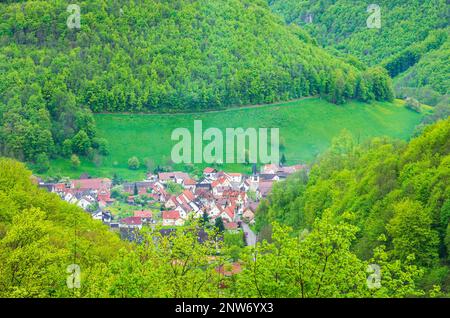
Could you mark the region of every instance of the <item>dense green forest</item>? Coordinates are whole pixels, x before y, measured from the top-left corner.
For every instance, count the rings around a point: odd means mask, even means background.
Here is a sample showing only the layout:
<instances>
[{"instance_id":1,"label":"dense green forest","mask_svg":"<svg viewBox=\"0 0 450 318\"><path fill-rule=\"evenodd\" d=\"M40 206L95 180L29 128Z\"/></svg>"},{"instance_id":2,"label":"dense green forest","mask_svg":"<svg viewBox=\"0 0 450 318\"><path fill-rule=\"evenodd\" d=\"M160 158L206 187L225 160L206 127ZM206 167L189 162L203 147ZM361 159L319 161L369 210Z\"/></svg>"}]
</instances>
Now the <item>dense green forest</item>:
<instances>
[{"instance_id":1,"label":"dense green forest","mask_svg":"<svg viewBox=\"0 0 450 318\"><path fill-rule=\"evenodd\" d=\"M331 46L343 52L353 54L368 64L373 65L379 64L385 59L426 38L430 32L448 26L449 10L446 0L433 0L429 1L417 0L382 0L374 2L381 8L381 29L369 29L366 22L371 14L367 9L370 2L359 0L268 0L274 12L282 14L288 24L294 23L300 25L314 36L322 46Z\"/></svg>"},{"instance_id":2,"label":"dense green forest","mask_svg":"<svg viewBox=\"0 0 450 318\"><path fill-rule=\"evenodd\" d=\"M66 287L67 266L75 263L89 272L91 268L105 266L120 248L128 248L121 240L100 222L95 222L90 215L76 206L62 201L57 195L48 193L39 189L32 181L31 172L26 170L23 164L2 158L0 164L0 297L65 297L70 296L70 290Z\"/></svg>"},{"instance_id":3,"label":"dense green forest","mask_svg":"<svg viewBox=\"0 0 450 318\"><path fill-rule=\"evenodd\" d=\"M450 38L448 28L446 32L442 31L438 33L441 37L446 39L444 43L439 47L433 50L428 50L426 54L404 72L398 75L395 79L395 83L396 91L403 95L408 95L408 89L415 88L420 93L419 97L423 102L431 105L435 105L444 101L444 98L439 98L439 95L446 95L447 105L450 94ZM423 46L422 43L416 47ZM433 33L430 37L434 37ZM415 55L420 55L420 53Z\"/></svg>"},{"instance_id":4,"label":"dense green forest","mask_svg":"<svg viewBox=\"0 0 450 318\"><path fill-rule=\"evenodd\" d=\"M288 227L274 223L271 242L266 241L255 247L244 247L224 242L217 230L204 228L207 237L200 242L197 234L205 225L194 222L170 235L162 235L158 230L141 231L140 244L124 242L99 221L92 220L89 214L77 207L62 201L58 196L39 189L33 184L31 174L22 164L9 159L0 158L0 297L380 297L441 296L437 283L427 291L415 284L425 271L410 259L386 251L386 246L380 245L375 248L372 257L366 261L361 259L351 250L358 228L350 215L336 220L336 216L326 212L312 224L310 232L299 236ZM415 217L409 209L395 217L409 223L400 224L396 221L391 222L393 234L399 232L398 239L404 238L406 226L415 227L416 222L430 223L430 217L424 212ZM430 261L436 260L433 249L438 240L436 231L425 226L417 238L421 244L412 248L422 248L424 235L433 239L425 245L433 255ZM382 268L381 288L371 288L367 281L371 274L367 269L368 264L376 264ZM68 267L76 263L80 269L80 288L68 288L66 282L69 277ZM241 264L241 271L232 276L224 276L220 269L231 270L231 264L238 260ZM417 201L406 201L398 204L419 205ZM444 129L437 125L436 130Z\"/></svg>"},{"instance_id":5,"label":"dense green forest","mask_svg":"<svg viewBox=\"0 0 450 318\"><path fill-rule=\"evenodd\" d=\"M295 176L287 181L276 185L267 201L260 205L257 212L257 226L263 237L270 237L272 222L276 221L294 228L297 233L310 230L318 219L323 219L325 215L332 224L347 221L358 229L350 250L362 259L370 259L377 248L383 245L387 254L401 261L409 260L426 271L420 282L425 289L439 283L446 294L450 293L450 269L449 265L450 241L450 119L448 118L424 129L422 134L408 143L382 138L377 138L359 145L350 134L344 132L340 137L336 138L328 152L322 155L314 165L308 176L304 174Z\"/></svg>"},{"instance_id":6,"label":"dense green forest","mask_svg":"<svg viewBox=\"0 0 450 318\"><path fill-rule=\"evenodd\" d=\"M450 8L448 1L442 0L425 1L419 0L382 0L375 2L380 8L381 28L367 28L367 21L375 12L368 9L369 2L358 0L312 0L308 1L288 0L269 0L272 10L284 16L288 24L299 25L311 34L317 40L319 44L334 52L353 55L369 65L381 65L387 68L391 76L395 77L403 72L409 70L396 81L396 91L399 97L412 96L419 99L425 103L435 105L450 95L450 84L448 79L450 54L449 45L450 41L449 34Z\"/></svg>"},{"instance_id":7,"label":"dense green forest","mask_svg":"<svg viewBox=\"0 0 450 318\"><path fill-rule=\"evenodd\" d=\"M286 26L281 18L272 13L265 1L235 0L228 1L210 0L191 1L187 0L166 1L158 0L133 1L117 0L78 1L80 8L80 29L67 27L67 21L72 12L67 12L67 0L46 1L10 1L0 4L0 150L2 154L46 166L50 156L71 154L90 155L94 152L107 153L106 141L96 138L95 124L91 112L118 112L131 111L162 112L195 111L222 108L232 105L266 103L320 94L334 103L341 103L353 98L364 100L390 100L393 96L390 78L382 68L370 68L335 57L316 45L315 41L297 26Z\"/></svg>"},{"instance_id":8,"label":"dense green forest","mask_svg":"<svg viewBox=\"0 0 450 318\"><path fill-rule=\"evenodd\" d=\"M450 296L450 77L449 6L447 0L380 0L381 29L367 28L368 1L352 0L80 0L80 28L69 28L67 22L73 11L66 9L70 1L58 0L1 1L0 7L0 297L435 297ZM21 161L29 163L39 171L48 171L51 158L84 157L107 156L110 150L107 140L99 137L93 113L140 112L163 113L202 112L236 106L283 101L316 95L338 105L354 99L366 102L407 98L405 105L413 111L422 112L420 102L433 106L433 111L426 114L409 142L380 137L363 142L345 130L306 170L276 184L267 199L262 200L256 212L256 229L261 239L256 246L243 247L239 237L234 244L214 227L192 219L169 235L157 228L143 228L135 242L129 242L79 208L37 187L35 178ZM81 288L67 288L71 263L81 267ZM381 269L381 285L371 288L373 274L367 267L374 264ZM238 264L240 271L224 276Z\"/></svg>"}]
</instances>

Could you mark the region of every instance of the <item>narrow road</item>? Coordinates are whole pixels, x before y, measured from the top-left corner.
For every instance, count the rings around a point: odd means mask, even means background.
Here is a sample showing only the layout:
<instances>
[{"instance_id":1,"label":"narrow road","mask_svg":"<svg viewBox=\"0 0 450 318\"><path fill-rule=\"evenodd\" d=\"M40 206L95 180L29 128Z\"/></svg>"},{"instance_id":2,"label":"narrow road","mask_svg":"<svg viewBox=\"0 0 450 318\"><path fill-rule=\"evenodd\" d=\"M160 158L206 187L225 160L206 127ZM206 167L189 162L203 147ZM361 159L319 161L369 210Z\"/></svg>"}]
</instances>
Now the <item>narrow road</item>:
<instances>
[{"instance_id":1,"label":"narrow road","mask_svg":"<svg viewBox=\"0 0 450 318\"><path fill-rule=\"evenodd\" d=\"M245 222L241 221L243 232L248 234L245 235L245 239L247 246L255 246L257 241L257 237L256 235Z\"/></svg>"}]
</instances>

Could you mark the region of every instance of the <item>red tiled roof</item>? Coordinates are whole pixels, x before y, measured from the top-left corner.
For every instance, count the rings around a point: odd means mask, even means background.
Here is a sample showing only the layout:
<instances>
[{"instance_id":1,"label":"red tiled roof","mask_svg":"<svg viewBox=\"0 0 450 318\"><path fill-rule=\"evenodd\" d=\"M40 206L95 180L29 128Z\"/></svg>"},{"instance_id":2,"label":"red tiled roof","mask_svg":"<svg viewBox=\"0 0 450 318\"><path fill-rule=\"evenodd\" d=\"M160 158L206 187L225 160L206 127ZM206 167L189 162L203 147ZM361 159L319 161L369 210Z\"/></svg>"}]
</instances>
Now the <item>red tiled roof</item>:
<instances>
[{"instance_id":1,"label":"red tiled roof","mask_svg":"<svg viewBox=\"0 0 450 318\"><path fill-rule=\"evenodd\" d=\"M231 198L233 197L237 198L241 193L240 191L232 190L225 190L223 193L223 197L227 197ZM245 194L245 192L242 193Z\"/></svg>"},{"instance_id":2,"label":"red tiled roof","mask_svg":"<svg viewBox=\"0 0 450 318\"><path fill-rule=\"evenodd\" d=\"M264 181L259 183L258 188L260 192L263 196L268 194L271 190L273 186L273 182L271 181Z\"/></svg>"},{"instance_id":3,"label":"red tiled roof","mask_svg":"<svg viewBox=\"0 0 450 318\"><path fill-rule=\"evenodd\" d=\"M103 191L99 192L97 196L99 202L100 201L111 202L110 193L109 191Z\"/></svg>"},{"instance_id":4,"label":"red tiled roof","mask_svg":"<svg viewBox=\"0 0 450 318\"><path fill-rule=\"evenodd\" d=\"M168 180L176 177L177 178L185 180L190 179L189 175L187 173L181 172L162 172L158 174L158 178L161 180Z\"/></svg>"},{"instance_id":5,"label":"red tiled roof","mask_svg":"<svg viewBox=\"0 0 450 318\"><path fill-rule=\"evenodd\" d=\"M265 172L272 171L276 172L279 168L279 166L275 164L266 164L265 166L264 164L263 171Z\"/></svg>"},{"instance_id":6,"label":"red tiled roof","mask_svg":"<svg viewBox=\"0 0 450 318\"><path fill-rule=\"evenodd\" d=\"M193 179L188 179L184 181L184 184L187 185L196 185L196 181Z\"/></svg>"},{"instance_id":7,"label":"red tiled roof","mask_svg":"<svg viewBox=\"0 0 450 318\"><path fill-rule=\"evenodd\" d=\"M224 177L220 177L220 178L212 182L212 187L216 187L221 184L223 184L226 180L226 178Z\"/></svg>"},{"instance_id":8,"label":"red tiled roof","mask_svg":"<svg viewBox=\"0 0 450 318\"><path fill-rule=\"evenodd\" d=\"M98 178L96 179L85 179L73 180L72 183L72 187L78 189L94 190L98 190L103 188L107 188L111 186L111 180L107 178Z\"/></svg>"},{"instance_id":9,"label":"red tiled roof","mask_svg":"<svg viewBox=\"0 0 450 318\"><path fill-rule=\"evenodd\" d=\"M145 218L152 218L152 213L151 211L147 211L141 210L143 211L135 211L134 213L134 217Z\"/></svg>"},{"instance_id":10,"label":"red tiled roof","mask_svg":"<svg viewBox=\"0 0 450 318\"><path fill-rule=\"evenodd\" d=\"M192 192L188 190L184 190L186 191L183 191L183 195L190 201L194 200L195 198L195 197L192 193Z\"/></svg>"},{"instance_id":11,"label":"red tiled roof","mask_svg":"<svg viewBox=\"0 0 450 318\"><path fill-rule=\"evenodd\" d=\"M120 221L121 223L129 225L141 225L142 223L142 219L139 217L128 217L121 220Z\"/></svg>"},{"instance_id":12,"label":"red tiled roof","mask_svg":"<svg viewBox=\"0 0 450 318\"><path fill-rule=\"evenodd\" d=\"M238 227L237 223L233 222L228 222L224 224L225 228L229 230L234 230L238 228Z\"/></svg>"},{"instance_id":13,"label":"red tiled roof","mask_svg":"<svg viewBox=\"0 0 450 318\"><path fill-rule=\"evenodd\" d=\"M206 167L203 172L206 173L212 173L216 171L216 169L210 167Z\"/></svg>"},{"instance_id":14,"label":"red tiled roof","mask_svg":"<svg viewBox=\"0 0 450 318\"><path fill-rule=\"evenodd\" d=\"M63 183L58 183L54 185L54 189L57 191L64 191L66 189L66 185Z\"/></svg>"},{"instance_id":15,"label":"red tiled roof","mask_svg":"<svg viewBox=\"0 0 450 318\"><path fill-rule=\"evenodd\" d=\"M170 211L164 211L162 214L162 218L165 219L169 219L176 220L180 218L180 215L178 211L172 210Z\"/></svg>"},{"instance_id":16,"label":"red tiled roof","mask_svg":"<svg viewBox=\"0 0 450 318\"><path fill-rule=\"evenodd\" d=\"M234 206L230 206L226 208L222 211L224 212L232 219L233 219L235 214L234 211Z\"/></svg>"},{"instance_id":17,"label":"red tiled roof","mask_svg":"<svg viewBox=\"0 0 450 318\"><path fill-rule=\"evenodd\" d=\"M146 188L138 188L138 194L140 195L144 195L149 193Z\"/></svg>"}]
</instances>

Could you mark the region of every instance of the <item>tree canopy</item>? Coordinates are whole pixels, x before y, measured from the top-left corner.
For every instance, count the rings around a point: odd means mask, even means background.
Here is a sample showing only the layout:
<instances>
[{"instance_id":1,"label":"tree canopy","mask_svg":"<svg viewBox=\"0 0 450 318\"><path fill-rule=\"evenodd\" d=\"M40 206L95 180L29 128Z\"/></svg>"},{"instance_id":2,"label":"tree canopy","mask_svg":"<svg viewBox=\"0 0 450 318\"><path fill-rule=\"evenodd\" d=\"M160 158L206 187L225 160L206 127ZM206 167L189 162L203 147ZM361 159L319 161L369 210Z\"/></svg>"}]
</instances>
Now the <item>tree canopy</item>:
<instances>
[{"instance_id":1,"label":"tree canopy","mask_svg":"<svg viewBox=\"0 0 450 318\"><path fill-rule=\"evenodd\" d=\"M447 293L450 292L448 263L450 252L448 248L448 231L450 219L450 186L450 118L427 127L421 135L411 140L408 144L384 138L377 138L359 145L349 133L344 133L333 141L333 145L327 153L322 155L314 165L309 175L301 174L276 185L265 203L260 205L256 213L257 227L261 233L270 233L271 225L274 221L293 227L298 233L314 228L315 221L326 215L333 222L347 221L358 228L351 250L362 259L370 259L377 248L383 244L390 257L403 261L414 259L413 264L425 268L431 273L439 268L447 271L447 276L441 277L441 282Z\"/></svg>"},{"instance_id":2,"label":"tree canopy","mask_svg":"<svg viewBox=\"0 0 450 318\"><path fill-rule=\"evenodd\" d=\"M44 153L51 157L63 154L67 157L73 153L88 156L105 153L102 143L94 142L96 137L95 123L91 112L164 112L201 111L240 105L276 102L319 94L338 104L353 98L364 100L388 100L393 98L390 78L383 69L367 69L361 65L357 67L323 50L299 27L285 25L281 18L272 13L264 1L234 0L228 1L184 0L170 1L154 0L136 1L114 0L77 1L80 7L80 28L68 28L67 21L71 13L67 11L67 2L62 0L44 1L35 0L23 2L1 2L0 7L0 68L2 76L0 83L0 154L35 163L39 154Z\"/></svg>"}]
</instances>

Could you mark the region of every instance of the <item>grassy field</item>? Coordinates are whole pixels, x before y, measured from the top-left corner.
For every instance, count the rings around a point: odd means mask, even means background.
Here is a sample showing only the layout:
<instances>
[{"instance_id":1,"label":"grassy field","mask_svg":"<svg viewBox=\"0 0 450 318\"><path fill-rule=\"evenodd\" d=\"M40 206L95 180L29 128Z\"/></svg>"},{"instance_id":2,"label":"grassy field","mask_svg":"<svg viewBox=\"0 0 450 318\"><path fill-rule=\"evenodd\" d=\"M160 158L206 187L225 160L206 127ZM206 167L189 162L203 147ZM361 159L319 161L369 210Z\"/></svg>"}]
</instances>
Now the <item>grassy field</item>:
<instances>
[{"instance_id":1,"label":"grassy field","mask_svg":"<svg viewBox=\"0 0 450 318\"><path fill-rule=\"evenodd\" d=\"M175 128L184 127L193 132L193 120L203 120L203 131L210 127L216 127L220 129L242 127L268 128L275 127L280 128L280 139L284 140L285 148L284 153L289 164L308 162L328 147L332 139L344 129L348 129L358 140L362 141L369 137L384 135L401 139L408 139L422 116L404 108L402 102L368 104L353 102L339 106L331 104L318 98L314 98L279 104L228 110L217 112L167 115L135 114L99 114L95 116L100 135L106 138L110 144L110 155L94 163L83 160L81 165L75 172L71 167L68 159L53 160L48 175L60 174L65 176L78 177L81 173L86 172L93 176L111 176L115 173L126 179L141 179L145 173L144 165L137 171L128 170L127 160L132 156L137 156L142 162L147 158L151 159L155 164L166 165L170 159L171 149L176 143L171 140L171 133ZM240 164L228 164L221 168L231 171L250 171L251 167ZM184 167L176 165L176 170Z\"/></svg>"}]
</instances>

